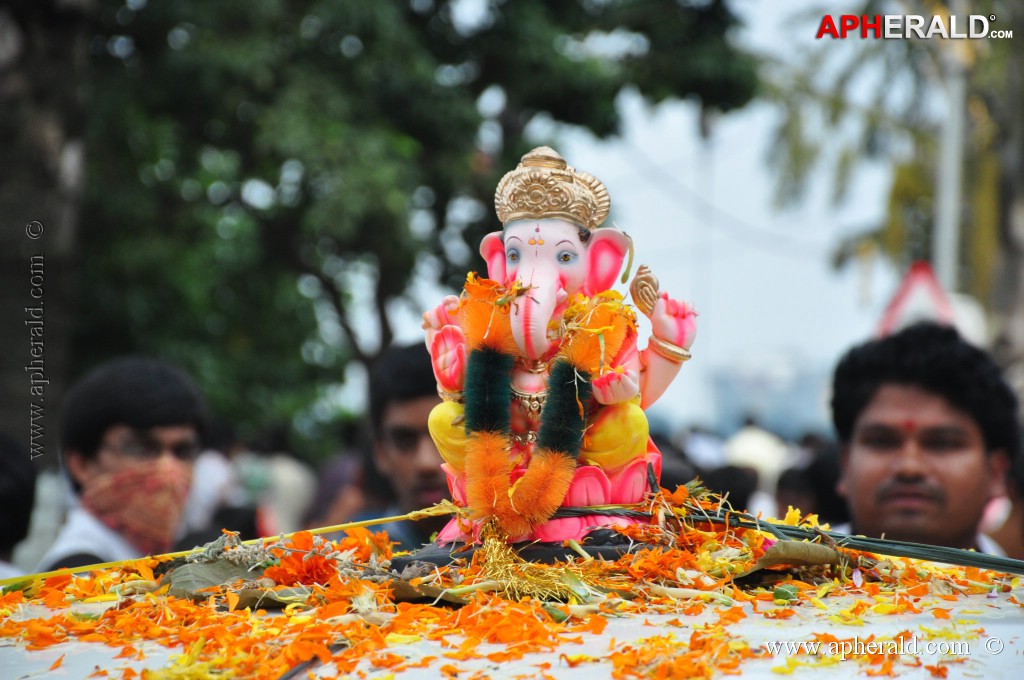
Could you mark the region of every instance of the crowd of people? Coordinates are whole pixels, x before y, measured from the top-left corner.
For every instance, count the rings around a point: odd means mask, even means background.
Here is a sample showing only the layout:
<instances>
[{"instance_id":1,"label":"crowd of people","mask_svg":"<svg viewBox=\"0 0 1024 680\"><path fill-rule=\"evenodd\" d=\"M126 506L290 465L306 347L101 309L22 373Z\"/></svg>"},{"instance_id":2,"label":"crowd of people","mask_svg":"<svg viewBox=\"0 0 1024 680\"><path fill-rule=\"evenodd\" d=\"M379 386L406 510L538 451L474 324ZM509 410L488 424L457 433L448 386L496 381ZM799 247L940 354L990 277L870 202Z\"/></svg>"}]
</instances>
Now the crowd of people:
<instances>
[{"instance_id":1,"label":"crowd of people","mask_svg":"<svg viewBox=\"0 0 1024 680\"><path fill-rule=\"evenodd\" d=\"M70 388L60 411L60 445L66 504L60 529L45 525L33 468L24 448L10 437L0 437L4 529L0 534L0 576L122 560L194 547L216 538L224 527L249 538L347 522L404 515L447 498L448 489L439 454L427 430L427 415L440 400L427 352L422 344L388 347L370 370L367 426L347 429L349 447L317 470L290 453L285 431L272 431L260 442L241 443L229 425L211 419L201 393L191 376L160 360L135 357L115 359L93 370ZM1024 462L1021 455L1018 400L990 356L946 326L925 322L851 348L835 367L831 402L835 437L812 433L789 443L751 420L727 438L695 426L682 433L652 433L664 456L662 486L671 488L697 477L734 507L764 517L784 517L792 507L848 533L971 549L1024 559ZM401 549L413 550L427 543L448 518L386 523L382 527ZM49 540L20 556L14 549L28 534L50 532Z\"/></svg>"},{"instance_id":2,"label":"crowd of people","mask_svg":"<svg viewBox=\"0 0 1024 680\"><path fill-rule=\"evenodd\" d=\"M700 477L705 487L724 497L732 508L765 518L784 517L790 507L799 509L803 515L816 514L820 521L834 525L846 522L849 517L846 504L836 489L839 479L840 458L838 445L834 440L811 431L795 440L788 440L758 423L756 417L748 416L742 426L730 436L723 436L705 427L693 426L678 434L667 447L660 447L664 455L689 462L690 475ZM668 482L677 482L674 475Z\"/></svg>"}]
</instances>

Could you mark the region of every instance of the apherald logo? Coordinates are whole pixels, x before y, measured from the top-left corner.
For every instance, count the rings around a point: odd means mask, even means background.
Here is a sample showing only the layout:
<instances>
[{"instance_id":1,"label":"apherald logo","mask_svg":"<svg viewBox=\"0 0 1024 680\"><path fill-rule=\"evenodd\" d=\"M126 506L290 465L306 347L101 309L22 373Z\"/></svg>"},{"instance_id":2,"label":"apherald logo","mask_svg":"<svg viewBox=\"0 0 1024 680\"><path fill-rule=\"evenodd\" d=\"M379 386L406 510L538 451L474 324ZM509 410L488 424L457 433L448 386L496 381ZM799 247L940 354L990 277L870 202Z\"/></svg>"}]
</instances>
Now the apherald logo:
<instances>
[{"instance_id":1,"label":"apherald logo","mask_svg":"<svg viewBox=\"0 0 1024 680\"><path fill-rule=\"evenodd\" d=\"M937 15L930 17L918 15L844 15L835 16L825 15L822 19L816 35L817 40L827 36L836 39L845 39L850 36L863 38L904 39L914 38L925 39L939 38L957 39L1013 38L1013 30L991 30L990 24L996 21L996 15L971 15L965 18L952 15Z\"/></svg>"}]
</instances>

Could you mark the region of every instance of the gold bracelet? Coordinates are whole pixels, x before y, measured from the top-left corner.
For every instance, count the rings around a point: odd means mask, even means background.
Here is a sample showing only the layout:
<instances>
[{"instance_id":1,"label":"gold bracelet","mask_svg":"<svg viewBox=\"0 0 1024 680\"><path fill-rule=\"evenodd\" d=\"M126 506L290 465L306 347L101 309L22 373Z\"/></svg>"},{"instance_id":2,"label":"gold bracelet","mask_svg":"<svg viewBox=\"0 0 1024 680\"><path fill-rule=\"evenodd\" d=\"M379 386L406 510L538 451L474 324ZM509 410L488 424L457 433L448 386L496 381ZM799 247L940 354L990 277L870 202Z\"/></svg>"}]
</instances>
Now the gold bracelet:
<instances>
[{"instance_id":1,"label":"gold bracelet","mask_svg":"<svg viewBox=\"0 0 1024 680\"><path fill-rule=\"evenodd\" d=\"M691 353L686 349L661 339L655 336L651 336L648 347L661 356L675 363L683 363L691 358Z\"/></svg>"},{"instance_id":2,"label":"gold bracelet","mask_svg":"<svg viewBox=\"0 0 1024 680\"><path fill-rule=\"evenodd\" d=\"M445 402L450 402L463 403L464 401L463 391L448 391L444 390L439 386L437 389L438 396Z\"/></svg>"}]
</instances>

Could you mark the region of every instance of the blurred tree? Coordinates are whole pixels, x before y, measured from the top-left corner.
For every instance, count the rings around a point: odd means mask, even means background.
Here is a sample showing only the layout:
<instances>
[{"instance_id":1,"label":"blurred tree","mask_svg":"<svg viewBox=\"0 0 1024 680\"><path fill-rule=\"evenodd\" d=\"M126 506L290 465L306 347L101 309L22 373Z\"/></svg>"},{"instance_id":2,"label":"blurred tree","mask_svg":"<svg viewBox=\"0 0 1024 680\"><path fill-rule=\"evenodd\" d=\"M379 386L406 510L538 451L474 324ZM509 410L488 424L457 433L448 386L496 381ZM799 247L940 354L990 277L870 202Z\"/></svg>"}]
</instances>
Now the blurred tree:
<instances>
[{"instance_id":1,"label":"blurred tree","mask_svg":"<svg viewBox=\"0 0 1024 680\"><path fill-rule=\"evenodd\" d=\"M987 311L994 349L1004 366L1013 366L1019 388L1024 388L1024 107L1024 41L1024 10L1019 3L987 0L972 3L926 0L896 3L885 0L871 0L843 12L863 16L887 15L959 16L960 31L965 30L966 14L990 16L990 31L1013 31L1013 37L975 40L933 38L889 40L855 37L842 42L824 37L796 60L770 63L762 71L765 90L784 110L771 159L780 173L779 196L783 202L800 200L807 179L824 158L836 163L835 198L842 199L857 164L873 161L891 163L893 170L886 221L850 238L837 248L835 260L838 267L869 252L881 252L903 268L915 259L930 259L936 214L936 178L939 171L942 124L950 108L946 97L948 62L955 59L966 71L966 119L957 290L974 296ZM801 19L814 32L824 14L820 8Z\"/></svg>"},{"instance_id":2,"label":"blurred tree","mask_svg":"<svg viewBox=\"0 0 1024 680\"><path fill-rule=\"evenodd\" d=\"M691 96L707 109L727 110L747 103L755 87L753 61L728 42L735 20L723 2L657 0L332 2L313 0L247 0L157 2L97 0L81 57L88 60L87 174L77 251L81 257L76 289L74 352L75 371L116 352L150 352L177 360L197 375L219 413L249 426L304 413L306 435L335 416L325 401L350 360L368 364L393 337L392 314L402 304L417 312L437 301L417 299L415 283L429 279L459 288L466 272L482 265L475 253L481 236L494 226L489 200L498 179L531 146L548 140L526 138L529 125L541 120L584 126L601 138L618 132L617 93L631 86L652 102ZM23 33L49 26L18 15Z\"/></svg>"},{"instance_id":3,"label":"blurred tree","mask_svg":"<svg viewBox=\"0 0 1024 680\"><path fill-rule=\"evenodd\" d=\"M55 465L56 422L53 411L69 372L71 308L75 236L84 181L85 111L84 85L88 69L86 49L90 32L89 4L23 1L0 6L0 224L0 357L0 428L30 446L32 457L40 464Z\"/></svg>"}]
</instances>

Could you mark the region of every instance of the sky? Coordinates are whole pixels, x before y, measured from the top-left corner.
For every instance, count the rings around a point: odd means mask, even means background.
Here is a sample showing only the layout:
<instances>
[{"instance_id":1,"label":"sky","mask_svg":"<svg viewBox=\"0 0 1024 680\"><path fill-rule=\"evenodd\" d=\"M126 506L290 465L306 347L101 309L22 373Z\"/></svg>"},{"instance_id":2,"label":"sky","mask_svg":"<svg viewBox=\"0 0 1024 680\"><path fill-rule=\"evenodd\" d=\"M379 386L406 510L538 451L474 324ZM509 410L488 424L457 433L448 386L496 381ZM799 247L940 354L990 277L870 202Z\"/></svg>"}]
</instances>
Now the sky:
<instances>
[{"instance_id":1,"label":"sky","mask_svg":"<svg viewBox=\"0 0 1024 680\"><path fill-rule=\"evenodd\" d=\"M821 380L815 424L827 425L827 374L846 348L869 337L899 282L898 273L881 260L869 268L854 266L836 272L829 261L841 238L883 219L890 176L885 168L869 165L856 174L846 202L836 205L831 201L832 179L824 164L809 187L806 200L790 210L780 210L774 203L775 179L768 160L772 132L781 114L771 103L756 103L718 118L707 140L700 140L696 104L674 102L650 110L634 96L620 100L626 123L622 140L599 144L585 132L567 131L561 152L573 166L596 174L607 186L613 201L613 220L634 238L638 263L650 265L665 292L691 303L699 313L698 336L692 350L694 356L656 407L656 415L677 422L707 422L715 416L714 376L726 372L742 374L741 382L754 390L783 385L800 371L817 373ZM794 55L792 45L814 41L815 24L794 22L793 13L822 5L817 2L766 3L749 0L732 3L747 28L736 37L741 46L785 58ZM834 2L827 11L837 13Z\"/></svg>"},{"instance_id":2,"label":"sky","mask_svg":"<svg viewBox=\"0 0 1024 680\"><path fill-rule=\"evenodd\" d=\"M825 165L815 172L804 202L783 211L774 204L775 179L768 162L772 131L782 113L769 102L756 102L718 118L706 140L699 137L698 108L693 102L670 102L651 108L627 93L618 102L625 119L621 138L599 141L588 133L568 127L558 129L558 150L574 168L592 173L607 185L613 204L610 221L633 237L636 254L634 266L647 263L670 296L688 301L699 314L693 357L650 413L653 422L665 425L673 432L694 423L735 428L738 413L770 406L776 414L789 408L802 425L828 432L828 379L836 361L847 348L870 337L900 281L900 273L880 259L870 267L850 266L840 272L831 268L831 256L841 239L883 220L890 176L885 166L866 166L856 173L844 204L831 202L832 180ZM840 13L841 4L806 1L767 2L736 0L731 4L746 26L735 38L741 47L783 58L800 58L792 46L813 42L817 23L793 21L794 12ZM395 309L400 342L423 338L414 314ZM420 293L424 309L436 305L444 291L429 287ZM724 379L732 385L732 403L724 403L718 384ZM650 327L641 324L641 347L645 346ZM781 395L793 403L777 403Z\"/></svg>"},{"instance_id":3,"label":"sky","mask_svg":"<svg viewBox=\"0 0 1024 680\"><path fill-rule=\"evenodd\" d=\"M586 169L605 181L615 206L613 220L635 240L636 264L648 264L670 296L688 301L698 312L698 336L692 349L693 357L659 405L677 418L706 421L712 417L711 380L715 372L732 369L756 382L783 383L799 367L815 366L825 372L845 349L870 335L897 282L895 273L879 262L869 271L854 266L838 272L830 266L830 255L842 235L857 227L881 220L888 177L878 171L858 181L855 204L833 207L825 196L828 187L815 186L806 204L782 212L773 206L773 180L764 160L774 112L764 104L722 118L705 145L696 138L696 111L689 105L669 106L650 118L635 101L626 103L628 132L621 143L595 145L577 137L564 146L563 155L579 169Z\"/></svg>"}]
</instances>

